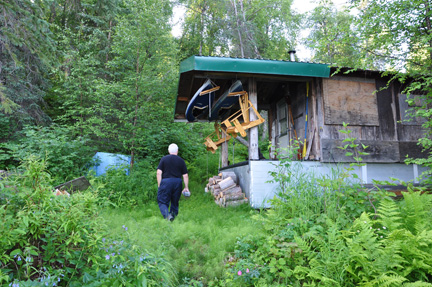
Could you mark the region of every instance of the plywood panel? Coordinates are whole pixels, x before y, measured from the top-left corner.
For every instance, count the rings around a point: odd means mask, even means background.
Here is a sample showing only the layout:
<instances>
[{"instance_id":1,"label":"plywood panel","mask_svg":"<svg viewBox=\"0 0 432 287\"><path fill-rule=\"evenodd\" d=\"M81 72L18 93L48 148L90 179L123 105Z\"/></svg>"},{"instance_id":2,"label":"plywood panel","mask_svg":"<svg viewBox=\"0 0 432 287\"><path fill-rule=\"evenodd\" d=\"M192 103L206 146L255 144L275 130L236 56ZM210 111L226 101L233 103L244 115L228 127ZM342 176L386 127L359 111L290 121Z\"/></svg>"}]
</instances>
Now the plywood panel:
<instances>
[{"instance_id":1,"label":"plywood panel","mask_svg":"<svg viewBox=\"0 0 432 287\"><path fill-rule=\"evenodd\" d=\"M342 124L343 122L348 123L351 125L360 125L379 126L377 103L375 92L376 88L375 81L361 81L349 79L345 80L341 79L324 79L323 84L325 124Z\"/></svg>"}]
</instances>

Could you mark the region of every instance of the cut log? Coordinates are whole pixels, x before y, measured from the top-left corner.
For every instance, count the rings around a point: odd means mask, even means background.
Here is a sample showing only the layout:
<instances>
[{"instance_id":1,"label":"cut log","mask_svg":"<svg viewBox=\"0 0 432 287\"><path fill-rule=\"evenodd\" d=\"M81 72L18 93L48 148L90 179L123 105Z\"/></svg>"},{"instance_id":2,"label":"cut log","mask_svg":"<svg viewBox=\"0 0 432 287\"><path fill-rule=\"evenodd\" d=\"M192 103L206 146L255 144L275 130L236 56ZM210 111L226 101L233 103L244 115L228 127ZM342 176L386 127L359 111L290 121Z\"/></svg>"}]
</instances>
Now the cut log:
<instances>
[{"instance_id":1,"label":"cut log","mask_svg":"<svg viewBox=\"0 0 432 287\"><path fill-rule=\"evenodd\" d=\"M236 185L236 184L232 178L230 177L229 177L225 179L218 183L218 184L222 190L229 188Z\"/></svg>"},{"instance_id":2,"label":"cut log","mask_svg":"<svg viewBox=\"0 0 432 287\"><path fill-rule=\"evenodd\" d=\"M230 206L236 206L246 203L248 203L248 199L246 197L245 199L234 201L230 201L226 202L225 206L227 207Z\"/></svg>"},{"instance_id":3,"label":"cut log","mask_svg":"<svg viewBox=\"0 0 432 287\"><path fill-rule=\"evenodd\" d=\"M218 196L221 191L220 189L213 189L212 195L216 197L217 196Z\"/></svg>"},{"instance_id":4,"label":"cut log","mask_svg":"<svg viewBox=\"0 0 432 287\"><path fill-rule=\"evenodd\" d=\"M240 200L245 199L245 194L243 193L235 193L237 194L232 194L225 196L221 197L223 206L224 205L225 207L227 203L232 201L236 201Z\"/></svg>"},{"instance_id":5,"label":"cut log","mask_svg":"<svg viewBox=\"0 0 432 287\"><path fill-rule=\"evenodd\" d=\"M222 172L222 179L227 179L225 178L231 177L236 184L238 183L236 174L233 172Z\"/></svg>"},{"instance_id":6,"label":"cut log","mask_svg":"<svg viewBox=\"0 0 432 287\"><path fill-rule=\"evenodd\" d=\"M235 193L242 192L242 190L240 186L236 186L223 190L221 190L221 196L225 196L226 195Z\"/></svg>"},{"instance_id":7,"label":"cut log","mask_svg":"<svg viewBox=\"0 0 432 287\"><path fill-rule=\"evenodd\" d=\"M245 198L245 194L241 192L237 192L239 193L231 193L233 194L226 195L222 197L224 202L230 201L234 201L243 199Z\"/></svg>"}]
</instances>

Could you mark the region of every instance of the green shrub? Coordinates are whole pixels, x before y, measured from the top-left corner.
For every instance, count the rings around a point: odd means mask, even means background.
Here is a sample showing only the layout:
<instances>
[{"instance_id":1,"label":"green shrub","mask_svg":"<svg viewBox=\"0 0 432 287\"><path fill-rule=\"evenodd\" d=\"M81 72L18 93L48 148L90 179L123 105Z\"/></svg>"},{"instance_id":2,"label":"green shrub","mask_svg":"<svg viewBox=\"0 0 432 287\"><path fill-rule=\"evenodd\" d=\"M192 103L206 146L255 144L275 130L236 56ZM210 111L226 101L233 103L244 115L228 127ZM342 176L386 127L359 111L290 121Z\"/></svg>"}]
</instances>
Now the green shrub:
<instances>
[{"instance_id":1,"label":"green shrub","mask_svg":"<svg viewBox=\"0 0 432 287\"><path fill-rule=\"evenodd\" d=\"M103 175L91 179L92 185L94 188L98 187L98 196L101 202L109 202L117 206L131 206L144 204L156 199L157 191L156 167L152 167L148 161L143 160L135 163L134 167L130 171L128 175L125 171L126 168L130 168L129 166L113 168L111 168Z\"/></svg>"},{"instance_id":2,"label":"green shrub","mask_svg":"<svg viewBox=\"0 0 432 287\"><path fill-rule=\"evenodd\" d=\"M26 158L30 155L36 155L46 160L47 164L46 168L57 181L58 184L82 175L93 154L92 148L87 145L88 141L85 137L73 135L67 127L53 125L49 127L28 127L24 128L16 142L11 142L3 144L0 150L0 166L11 167L14 163L16 167L22 159Z\"/></svg>"},{"instance_id":3,"label":"green shrub","mask_svg":"<svg viewBox=\"0 0 432 287\"><path fill-rule=\"evenodd\" d=\"M107 230L102 218L98 214L97 195L92 192L75 193L70 196L55 196L52 191L50 174L46 172L47 162L32 156L24 161L17 173L1 181L2 189L0 195L0 217L3 225L0 231L0 284L4 283L17 284L13 286L102 286L124 286L128 285L137 286L146 282L148 286L171 286L175 279L171 266L162 258L156 257L143 249L131 244L126 232L123 239L119 239L115 242L107 236Z\"/></svg>"}]
</instances>

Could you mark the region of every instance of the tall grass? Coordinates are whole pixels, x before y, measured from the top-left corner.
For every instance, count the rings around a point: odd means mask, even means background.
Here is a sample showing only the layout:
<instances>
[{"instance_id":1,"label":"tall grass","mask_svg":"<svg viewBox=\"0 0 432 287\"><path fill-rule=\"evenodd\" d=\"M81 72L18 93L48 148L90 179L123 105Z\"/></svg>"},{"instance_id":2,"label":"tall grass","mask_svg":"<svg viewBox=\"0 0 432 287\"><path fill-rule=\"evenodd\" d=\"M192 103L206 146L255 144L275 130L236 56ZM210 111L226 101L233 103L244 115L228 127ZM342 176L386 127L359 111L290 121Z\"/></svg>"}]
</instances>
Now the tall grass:
<instances>
[{"instance_id":1,"label":"tall grass","mask_svg":"<svg viewBox=\"0 0 432 287\"><path fill-rule=\"evenodd\" d=\"M204 282L208 282L223 275L225 263L231 252L234 252L235 244L239 237L243 237L252 234L259 234L261 231L259 223L251 218L251 214L258 213L247 205L231 208L221 208L215 204L213 198L204 192L206 164L206 158L196 162L190 175L191 181L189 185L192 194L190 198L181 197L179 213L174 222L169 222L163 219L155 201L129 209L123 208L104 210L103 216L113 233L122 233L122 225L127 226L131 239L136 244L159 255L165 256L177 271L177 276L180 282L193 278ZM210 166L210 176L216 175L217 171L216 158L212 155ZM156 185L153 192L157 193Z\"/></svg>"}]
</instances>

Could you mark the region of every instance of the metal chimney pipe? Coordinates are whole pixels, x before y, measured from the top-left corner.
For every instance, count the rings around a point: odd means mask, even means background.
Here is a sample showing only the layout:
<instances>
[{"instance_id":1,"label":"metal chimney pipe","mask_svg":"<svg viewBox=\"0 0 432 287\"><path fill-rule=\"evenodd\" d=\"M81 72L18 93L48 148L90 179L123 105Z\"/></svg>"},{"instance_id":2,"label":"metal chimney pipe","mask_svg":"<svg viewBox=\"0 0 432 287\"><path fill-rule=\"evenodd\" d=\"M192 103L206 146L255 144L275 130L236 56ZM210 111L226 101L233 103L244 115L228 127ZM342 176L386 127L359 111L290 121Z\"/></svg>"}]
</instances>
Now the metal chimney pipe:
<instances>
[{"instance_id":1,"label":"metal chimney pipe","mask_svg":"<svg viewBox=\"0 0 432 287\"><path fill-rule=\"evenodd\" d=\"M296 51L294 50L289 50L291 51L288 51L289 56L290 54L290 61L294 62L295 60L295 55Z\"/></svg>"}]
</instances>

